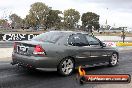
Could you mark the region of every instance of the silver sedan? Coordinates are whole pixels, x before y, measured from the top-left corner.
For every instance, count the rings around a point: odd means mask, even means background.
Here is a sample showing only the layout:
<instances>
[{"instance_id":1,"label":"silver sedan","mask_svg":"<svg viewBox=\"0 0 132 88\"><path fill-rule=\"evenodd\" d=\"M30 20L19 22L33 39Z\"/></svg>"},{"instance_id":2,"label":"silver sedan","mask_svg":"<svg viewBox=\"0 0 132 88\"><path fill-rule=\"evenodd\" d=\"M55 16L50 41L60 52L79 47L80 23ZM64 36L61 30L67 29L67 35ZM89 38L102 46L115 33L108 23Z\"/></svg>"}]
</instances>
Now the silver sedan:
<instances>
[{"instance_id":1,"label":"silver sedan","mask_svg":"<svg viewBox=\"0 0 132 88\"><path fill-rule=\"evenodd\" d=\"M118 64L118 61L119 57L118 52L116 49L108 47L98 39L97 38L90 35L85 32L64 31L49 31L51 32L46 32L39 35L35 37L31 40L29 41L25 41L15 42L14 45L14 49L12 55L12 65L18 64L19 65L27 68L44 69L53 69L57 70L60 74L66 76L71 75L75 68L76 68L81 65L83 67L87 67L100 65L107 64L110 66L114 66Z\"/></svg>"}]
</instances>

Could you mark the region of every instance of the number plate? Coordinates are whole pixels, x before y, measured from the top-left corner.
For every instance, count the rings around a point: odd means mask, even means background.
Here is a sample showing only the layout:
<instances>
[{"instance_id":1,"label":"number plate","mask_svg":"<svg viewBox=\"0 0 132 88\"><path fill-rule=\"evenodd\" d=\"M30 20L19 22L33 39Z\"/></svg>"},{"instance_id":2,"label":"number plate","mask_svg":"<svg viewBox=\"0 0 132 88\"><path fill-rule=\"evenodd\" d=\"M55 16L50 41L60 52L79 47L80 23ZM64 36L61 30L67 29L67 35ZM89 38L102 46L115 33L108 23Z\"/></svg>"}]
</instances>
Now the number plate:
<instances>
[{"instance_id":1,"label":"number plate","mask_svg":"<svg viewBox=\"0 0 132 88\"><path fill-rule=\"evenodd\" d=\"M21 54L26 54L28 50L29 47L25 46L18 46L17 48L17 52L19 52Z\"/></svg>"}]
</instances>

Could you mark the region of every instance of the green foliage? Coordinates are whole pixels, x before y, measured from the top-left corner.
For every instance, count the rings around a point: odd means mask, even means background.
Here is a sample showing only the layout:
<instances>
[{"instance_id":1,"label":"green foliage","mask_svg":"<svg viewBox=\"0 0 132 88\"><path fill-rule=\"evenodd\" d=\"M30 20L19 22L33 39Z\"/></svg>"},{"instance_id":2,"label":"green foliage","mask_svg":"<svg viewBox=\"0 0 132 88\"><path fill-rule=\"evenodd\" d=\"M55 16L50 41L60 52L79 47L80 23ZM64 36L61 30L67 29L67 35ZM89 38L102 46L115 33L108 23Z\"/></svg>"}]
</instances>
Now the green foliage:
<instances>
[{"instance_id":1,"label":"green foliage","mask_svg":"<svg viewBox=\"0 0 132 88\"><path fill-rule=\"evenodd\" d=\"M46 24L48 28L52 28L53 27L59 29L60 29L60 26L62 17L58 15L61 14L62 14L62 12L58 10L50 10L48 16L47 15L47 20Z\"/></svg>"},{"instance_id":2,"label":"green foliage","mask_svg":"<svg viewBox=\"0 0 132 88\"><path fill-rule=\"evenodd\" d=\"M10 20L12 21L11 26L15 28L21 28L22 24L22 18L16 14L13 14L9 16Z\"/></svg>"},{"instance_id":3,"label":"green foliage","mask_svg":"<svg viewBox=\"0 0 132 88\"><path fill-rule=\"evenodd\" d=\"M83 13L82 18L81 16L82 25L84 28L88 27L88 29L91 29L93 25L96 30L99 29L99 15L95 14L97 13L90 12L86 12L88 13Z\"/></svg>"},{"instance_id":4,"label":"green foliage","mask_svg":"<svg viewBox=\"0 0 132 88\"><path fill-rule=\"evenodd\" d=\"M0 19L0 26L4 26L5 23L7 23L7 20L4 19Z\"/></svg>"},{"instance_id":5,"label":"green foliage","mask_svg":"<svg viewBox=\"0 0 132 88\"><path fill-rule=\"evenodd\" d=\"M74 29L77 25L78 22L80 18L80 13L74 9L67 9L69 10L65 10L64 13L64 26L69 29Z\"/></svg>"},{"instance_id":6,"label":"green foliage","mask_svg":"<svg viewBox=\"0 0 132 88\"><path fill-rule=\"evenodd\" d=\"M44 5L46 4L41 2L37 2L32 4L30 10L29 9L29 14L27 15L26 16L24 19L20 18L17 14L13 14L9 16L9 17L12 22L11 26L16 28L25 27L43 27L45 29L50 28L61 29L63 28L72 30L71 29L79 28L78 22L79 22L80 17L80 13L74 9L72 9L64 10L64 13L61 12L63 11L55 10L51 9L53 8L46 6L48 5ZM86 13L84 13L81 18L82 24L82 28L88 28L86 27L91 28L93 25L95 29L99 29L100 25L99 24L99 15L95 14L97 13L88 12ZM0 24L2 23L0 19Z\"/></svg>"},{"instance_id":7,"label":"green foliage","mask_svg":"<svg viewBox=\"0 0 132 88\"><path fill-rule=\"evenodd\" d=\"M29 23L33 26L40 26L38 25L44 26L45 25L47 21L47 17L49 13L50 9L50 7L49 7L43 3L41 2L37 2L33 4L32 3L31 8L29 12L29 15L27 16Z\"/></svg>"},{"instance_id":8,"label":"green foliage","mask_svg":"<svg viewBox=\"0 0 132 88\"><path fill-rule=\"evenodd\" d=\"M26 26L30 26L34 27L36 24L36 22L35 17L30 14L25 16L27 17L23 20L25 20L25 24Z\"/></svg>"}]
</instances>

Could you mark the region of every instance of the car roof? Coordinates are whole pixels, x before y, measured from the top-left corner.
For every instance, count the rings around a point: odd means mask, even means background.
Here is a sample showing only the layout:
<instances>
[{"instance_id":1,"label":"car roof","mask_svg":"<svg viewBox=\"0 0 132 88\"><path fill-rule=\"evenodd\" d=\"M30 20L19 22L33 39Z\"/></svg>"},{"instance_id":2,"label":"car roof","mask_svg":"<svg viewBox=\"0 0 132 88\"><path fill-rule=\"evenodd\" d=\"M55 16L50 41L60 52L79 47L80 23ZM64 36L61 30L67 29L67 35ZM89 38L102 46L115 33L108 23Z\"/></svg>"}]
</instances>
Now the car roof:
<instances>
[{"instance_id":1,"label":"car roof","mask_svg":"<svg viewBox=\"0 0 132 88\"><path fill-rule=\"evenodd\" d=\"M81 31L48 31L51 32L55 32L67 34L75 34L79 33L84 34L89 34L87 32Z\"/></svg>"}]
</instances>

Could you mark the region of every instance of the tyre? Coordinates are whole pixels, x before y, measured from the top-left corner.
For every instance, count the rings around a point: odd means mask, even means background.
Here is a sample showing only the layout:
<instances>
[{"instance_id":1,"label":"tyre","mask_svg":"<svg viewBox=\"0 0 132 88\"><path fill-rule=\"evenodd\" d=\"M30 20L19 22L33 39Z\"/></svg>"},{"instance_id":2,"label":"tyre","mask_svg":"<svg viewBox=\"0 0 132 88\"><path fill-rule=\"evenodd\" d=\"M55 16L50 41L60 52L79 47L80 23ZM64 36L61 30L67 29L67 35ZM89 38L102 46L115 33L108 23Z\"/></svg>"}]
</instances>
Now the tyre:
<instances>
[{"instance_id":1,"label":"tyre","mask_svg":"<svg viewBox=\"0 0 132 88\"><path fill-rule=\"evenodd\" d=\"M109 66L116 66L118 63L118 54L117 53L113 53L111 56L109 63Z\"/></svg>"},{"instance_id":2,"label":"tyre","mask_svg":"<svg viewBox=\"0 0 132 88\"><path fill-rule=\"evenodd\" d=\"M74 69L75 64L74 66L74 60L71 58L66 58L62 60L58 66L58 70L56 71L60 72L58 73L64 76L68 76L71 75Z\"/></svg>"}]
</instances>

